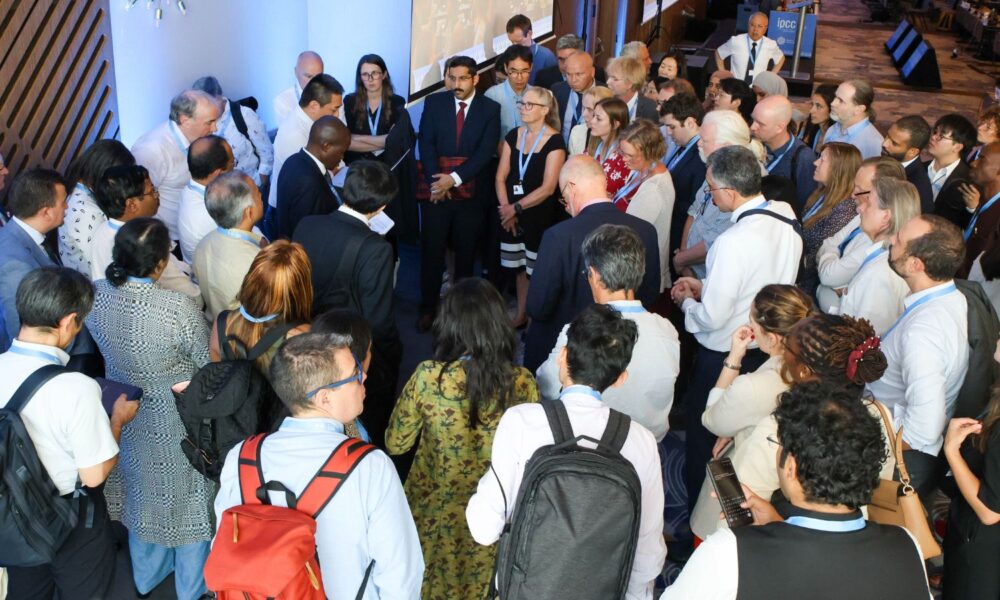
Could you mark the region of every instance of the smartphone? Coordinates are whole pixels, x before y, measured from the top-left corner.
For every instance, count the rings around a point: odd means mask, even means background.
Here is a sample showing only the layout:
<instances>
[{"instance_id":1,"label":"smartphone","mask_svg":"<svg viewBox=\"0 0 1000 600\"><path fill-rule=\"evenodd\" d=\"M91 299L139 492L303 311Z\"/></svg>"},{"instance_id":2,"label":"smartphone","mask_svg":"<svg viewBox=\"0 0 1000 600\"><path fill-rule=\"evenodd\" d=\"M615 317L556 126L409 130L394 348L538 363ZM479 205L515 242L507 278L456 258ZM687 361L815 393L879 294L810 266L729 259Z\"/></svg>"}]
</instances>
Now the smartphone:
<instances>
[{"instance_id":1,"label":"smartphone","mask_svg":"<svg viewBox=\"0 0 1000 600\"><path fill-rule=\"evenodd\" d=\"M142 388L98 377L94 379L99 383L102 393L102 403L108 415L111 415L115 403L120 395L125 394L128 401L139 401L143 396L143 392Z\"/></svg>"},{"instance_id":2,"label":"smartphone","mask_svg":"<svg viewBox=\"0 0 1000 600\"><path fill-rule=\"evenodd\" d=\"M741 506L746 499L730 458L719 458L709 461L707 468L707 475L712 484L723 511L725 517L730 528L753 524L753 517L750 510Z\"/></svg>"}]
</instances>

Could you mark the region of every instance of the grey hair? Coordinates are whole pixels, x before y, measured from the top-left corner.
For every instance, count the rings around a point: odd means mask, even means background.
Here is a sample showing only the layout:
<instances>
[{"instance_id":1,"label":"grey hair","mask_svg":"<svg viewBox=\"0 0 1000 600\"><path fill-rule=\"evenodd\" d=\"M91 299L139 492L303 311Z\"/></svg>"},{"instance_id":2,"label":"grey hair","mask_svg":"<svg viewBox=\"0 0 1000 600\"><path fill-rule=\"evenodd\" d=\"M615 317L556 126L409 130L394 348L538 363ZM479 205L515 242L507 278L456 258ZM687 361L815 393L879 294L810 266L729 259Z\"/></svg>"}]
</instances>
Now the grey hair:
<instances>
[{"instance_id":1,"label":"grey hair","mask_svg":"<svg viewBox=\"0 0 1000 600\"><path fill-rule=\"evenodd\" d=\"M344 342L344 337L318 333L305 333L290 338L281 345L270 365L271 384L280 399L293 415L312 407L312 399L305 398L308 393L330 383L341 379L349 374L339 372L335 359L336 352L341 349L349 349L349 345Z\"/></svg>"},{"instance_id":2,"label":"grey hair","mask_svg":"<svg viewBox=\"0 0 1000 600\"><path fill-rule=\"evenodd\" d=\"M583 38L571 33L559 37L556 44L556 50L573 49L580 51L585 49Z\"/></svg>"},{"instance_id":3,"label":"grey hair","mask_svg":"<svg viewBox=\"0 0 1000 600\"><path fill-rule=\"evenodd\" d=\"M878 207L882 210L887 210L891 212L889 227L885 233L888 237L897 234L904 224L911 219L921 214L921 209L919 193L914 185L904 179L900 179L890 176L876 175L873 180L873 189L878 202Z\"/></svg>"},{"instance_id":4,"label":"grey hair","mask_svg":"<svg viewBox=\"0 0 1000 600\"><path fill-rule=\"evenodd\" d=\"M759 163L751 150L741 146L725 146L712 153L708 158L707 167L712 173L712 177L719 187L731 188L743 197L751 197L761 193L761 175Z\"/></svg>"},{"instance_id":5,"label":"grey hair","mask_svg":"<svg viewBox=\"0 0 1000 600\"><path fill-rule=\"evenodd\" d=\"M224 95L221 85L216 77L208 75L200 78L192 84L192 89L195 90L202 91L214 97L220 97Z\"/></svg>"},{"instance_id":6,"label":"grey hair","mask_svg":"<svg viewBox=\"0 0 1000 600\"><path fill-rule=\"evenodd\" d=\"M582 243L581 252L584 263L587 268L594 268L606 289L611 292L638 289L645 274L645 247L640 237L631 228L622 225L604 224L590 233Z\"/></svg>"},{"instance_id":7,"label":"grey hair","mask_svg":"<svg viewBox=\"0 0 1000 600\"><path fill-rule=\"evenodd\" d=\"M199 99L210 104L214 104L214 98L208 94L199 90L190 89L182 92L175 96L171 101L169 119L179 124L181 116L193 117L197 108Z\"/></svg>"},{"instance_id":8,"label":"grey hair","mask_svg":"<svg viewBox=\"0 0 1000 600\"><path fill-rule=\"evenodd\" d=\"M637 58L640 49L647 47L645 43L641 41L632 41L623 45L621 52L619 56L624 57L630 57Z\"/></svg>"},{"instance_id":9,"label":"grey hair","mask_svg":"<svg viewBox=\"0 0 1000 600\"><path fill-rule=\"evenodd\" d=\"M237 227L242 220L243 211L253 204L253 181L249 176L239 171L231 171L220 175L207 185L205 197L206 207L209 214L218 226L227 229Z\"/></svg>"}]
</instances>

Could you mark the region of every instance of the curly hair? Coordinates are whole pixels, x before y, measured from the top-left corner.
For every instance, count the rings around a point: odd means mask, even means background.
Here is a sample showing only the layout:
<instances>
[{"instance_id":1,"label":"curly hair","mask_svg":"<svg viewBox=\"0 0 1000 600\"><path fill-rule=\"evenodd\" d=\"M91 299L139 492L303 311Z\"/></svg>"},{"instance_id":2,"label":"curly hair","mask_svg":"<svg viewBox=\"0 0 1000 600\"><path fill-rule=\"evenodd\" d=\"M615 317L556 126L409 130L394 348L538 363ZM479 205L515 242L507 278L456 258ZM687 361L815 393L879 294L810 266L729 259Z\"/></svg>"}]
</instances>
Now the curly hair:
<instances>
[{"instance_id":1,"label":"curly hair","mask_svg":"<svg viewBox=\"0 0 1000 600\"><path fill-rule=\"evenodd\" d=\"M786 337L784 363L781 376L787 383L796 384L816 380L836 385L852 384L859 387L880 379L887 366L886 356L877 345L862 352L857 362L857 367L852 377L848 377L848 364L851 353L869 339L876 337L876 332L869 321L846 316L817 313L797 324Z\"/></svg>"},{"instance_id":2,"label":"curly hair","mask_svg":"<svg viewBox=\"0 0 1000 600\"><path fill-rule=\"evenodd\" d=\"M796 478L801 485L807 501L833 505L842 504L854 509L869 503L874 489L878 484L881 467L888 455L879 422L858 399L857 393L844 387L817 381L794 386L780 396L774 415L777 422L777 434L781 449L779 467L783 468L789 454L795 458Z\"/></svg>"}]
</instances>

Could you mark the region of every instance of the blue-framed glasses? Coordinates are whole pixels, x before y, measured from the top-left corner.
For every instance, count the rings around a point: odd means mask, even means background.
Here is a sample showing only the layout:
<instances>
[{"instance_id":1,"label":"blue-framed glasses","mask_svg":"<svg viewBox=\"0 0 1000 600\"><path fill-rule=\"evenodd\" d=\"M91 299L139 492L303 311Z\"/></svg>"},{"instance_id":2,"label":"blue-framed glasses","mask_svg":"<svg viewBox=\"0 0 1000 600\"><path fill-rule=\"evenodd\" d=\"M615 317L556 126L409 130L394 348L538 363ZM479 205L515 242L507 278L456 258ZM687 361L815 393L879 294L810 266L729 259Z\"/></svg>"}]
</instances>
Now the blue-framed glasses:
<instances>
[{"instance_id":1,"label":"blue-framed glasses","mask_svg":"<svg viewBox=\"0 0 1000 600\"><path fill-rule=\"evenodd\" d=\"M349 377L320 387L313 390L305 395L308 400L324 389L335 389L342 386L356 381L362 384L365 375L362 364L352 352L352 357L355 361L356 373Z\"/></svg>"}]
</instances>

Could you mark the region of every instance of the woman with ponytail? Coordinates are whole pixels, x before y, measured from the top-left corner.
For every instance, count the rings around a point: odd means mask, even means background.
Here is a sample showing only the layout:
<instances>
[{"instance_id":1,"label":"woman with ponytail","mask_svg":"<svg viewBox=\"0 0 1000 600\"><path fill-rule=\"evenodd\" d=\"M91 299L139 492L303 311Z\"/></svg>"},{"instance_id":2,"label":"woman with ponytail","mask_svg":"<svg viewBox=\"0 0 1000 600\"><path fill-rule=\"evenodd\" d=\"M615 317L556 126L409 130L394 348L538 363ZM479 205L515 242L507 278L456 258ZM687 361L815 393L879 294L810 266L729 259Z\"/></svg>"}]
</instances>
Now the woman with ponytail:
<instances>
[{"instance_id":1,"label":"woman with ponytail","mask_svg":"<svg viewBox=\"0 0 1000 600\"><path fill-rule=\"evenodd\" d=\"M115 236L111 263L105 270L106 279L97 281L94 308L86 322L105 359L108 379L140 387L144 392L136 418L121 433L119 465L108 479L106 493L112 514L121 518L129 533L129 545L135 585L140 594L147 594L174 570L178 599L197 599L207 591L202 572L214 531L210 509L213 491L206 478L192 468L180 447L185 434L171 390L173 383L190 380L196 371L208 362L208 330L202 313L191 298L179 292L162 288L158 281L168 263L171 244L169 232L163 223L153 218L135 218L123 224Z\"/></svg>"}]
</instances>

